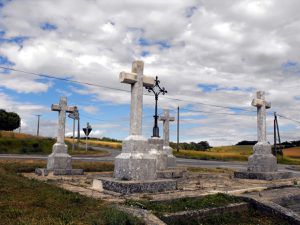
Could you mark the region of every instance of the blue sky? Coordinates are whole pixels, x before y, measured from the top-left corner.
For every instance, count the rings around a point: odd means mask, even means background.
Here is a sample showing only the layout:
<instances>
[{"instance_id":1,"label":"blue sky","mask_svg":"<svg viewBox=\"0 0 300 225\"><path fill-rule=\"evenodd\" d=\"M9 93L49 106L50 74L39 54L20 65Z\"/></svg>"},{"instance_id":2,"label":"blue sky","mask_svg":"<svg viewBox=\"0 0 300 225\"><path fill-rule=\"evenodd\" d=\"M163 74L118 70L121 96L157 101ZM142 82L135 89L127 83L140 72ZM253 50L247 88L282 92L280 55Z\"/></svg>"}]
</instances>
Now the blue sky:
<instances>
[{"instance_id":1,"label":"blue sky","mask_svg":"<svg viewBox=\"0 0 300 225\"><path fill-rule=\"evenodd\" d=\"M168 107L176 117L176 107L181 107L180 137L182 141L208 141L213 145L222 145L233 144L241 140L256 140L256 110L250 104L257 90L266 90L266 98L273 103L267 120L269 140L272 141L272 112L276 111L296 120L300 120L299 111L300 82L299 53L295 47L299 45L300 22L298 18L299 1L293 0L288 2L270 1L253 1L181 0L157 2L153 1L120 1L114 0L110 2L79 0L74 4L66 0L57 2L49 1L20 0L0 1L0 65L37 74L49 75L130 91L130 86L119 82L118 77L121 71L130 72L132 60L144 60L144 74L153 77L158 76L162 85L169 91L165 98L159 98L159 112ZM42 114L41 134L45 136L56 136L57 113L50 111L51 103L58 103L60 96L67 96L69 105L79 106L82 127L89 121L93 128L92 135L96 137L106 136L122 139L128 135L129 124L130 94L125 92L38 77L15 71L0 69L0 108L18 112L22 117L22 131L29 133L36 133L36 114ZM154 96L144 96L143 135L149 139L152 133L154 106ZM299 139L299 124L280 118L280 125L285 139ZM171 140L176 141L176 121L171 126ZM66 132L68 136L72 128L72 121L68 120Z\"/></svg>"}]
</instances>

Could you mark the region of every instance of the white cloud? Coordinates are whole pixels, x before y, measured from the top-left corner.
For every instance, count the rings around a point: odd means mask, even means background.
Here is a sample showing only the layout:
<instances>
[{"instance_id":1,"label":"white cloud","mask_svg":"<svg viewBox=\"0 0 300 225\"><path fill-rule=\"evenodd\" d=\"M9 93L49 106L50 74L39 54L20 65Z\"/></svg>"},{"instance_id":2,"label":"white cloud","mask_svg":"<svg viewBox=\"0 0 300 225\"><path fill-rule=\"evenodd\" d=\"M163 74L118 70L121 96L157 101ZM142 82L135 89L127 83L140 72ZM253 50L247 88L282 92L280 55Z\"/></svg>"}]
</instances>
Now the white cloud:
<instances>
[{"instance_id":1,"label":"white cloud","mask_svg":"<svg viewBox=\"0 0 300 225\"><path fill-rule=\"evenodd\" d=\"M0 28L5 31L4 39L16 36L28 36L21 47L12 42L0 44L0 53L16 64L15 68L37 73L51 74L61 77L70 77L76 80L129 90L129 86L118 82L119 71L130 71L132 60L142 58L145 62L144 74L158 75L162 84L168 91L168 96L195 102L199 101L212 104L251 108L250 103L256 89L264 90L268 93L267 99L272 101L272 109L299 120L298 111L299 100L294 97L300 96L298 71L287 73L284 69L284 64L290 61L300 64L300 54L295 46L299 46L300 18L298 10L300 5L299 1L293 0L287 2L266 0L262 1L233 1L205 0L200 2L191 0L185 1L178 0L174 1L90 1L78 0L75 5L72 1L43 1L25 0L8 2L1 10ZM201 120L201 125L195 121L195 128L184 134L184 139L206 139L218 144L235 142L242 138L255 138L255 117L239 119L232 116L225 117L223 123L210 114L208 120ZM0 75L0 86L22 93L33 93L44 92L54 85L17 73L10 75ZM127 93L87 86L86 88L72 88L76 93L93 95L100 100L117 104L130 102L130 97ZM161 97L160 106L174 108L178 105L185 108L189 103L173 101ZM57 26L56 30L47 31L40 29L40 24L48 22ZM217 86L215 90L208 92L198 87L200 83ZM224 112L220 108L202 107L191 104L195 109ZM87 104L84 110L91 113L97 113L97 107ZM153 104L153 98L144 97L145 105ZM208 129L201 130L203 122ZM144 45L140 45L141 40L145 41ZM212 138L215 133L218 138Z\"/></svg>"}]
</instances>

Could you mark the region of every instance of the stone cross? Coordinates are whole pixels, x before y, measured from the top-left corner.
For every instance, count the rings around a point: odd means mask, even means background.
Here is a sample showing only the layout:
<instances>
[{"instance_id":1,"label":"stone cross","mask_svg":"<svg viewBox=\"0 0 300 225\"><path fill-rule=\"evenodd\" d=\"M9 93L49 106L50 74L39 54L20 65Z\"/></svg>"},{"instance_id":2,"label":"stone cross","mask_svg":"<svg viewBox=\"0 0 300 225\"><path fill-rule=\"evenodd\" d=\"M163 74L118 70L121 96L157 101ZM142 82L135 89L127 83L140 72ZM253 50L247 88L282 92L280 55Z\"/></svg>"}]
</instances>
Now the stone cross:
<instances>
[{"instance_id":1,"label":"stone cross","mask_svg":"<svg viewBox=\"0 0 300 225\"><path fill-rule=\"evenodd\" d=\"M163 121L163 132L164 142L164 146L169 146L169 122L171 121L175 121L175 118L174 117L170 117L169 113L169 109L164 109L164 115L159 117L159 120L162 121Z\"/></svg>"},{"instance_id":2,"label":"stone cross","mask_svg":"<svg viewBox=\"0 0 300 225\"><path fill-rule=\"evenodd\" d=\"M154 78L147 76L143 75L143 69L144 65L143 61L134 61L132 64L132 71L131 73L121 72L119 78L121 83L124 83L131 84L131 101L130 124L130 135L142 135L142 118L143 96L143 87L153 87L155 83Z\"/></svg>"},{"instance_id":3,"label":"stone cross","mask_svg":"<svg viewBox=\"0 0 300 225\"><path fill-rule=\"evenodd\" d=\"M265 142L267 141L266 134L266 109L271 108L271 103L266 101L265 98L265 92L263 91L257 91L256 94L256 98L251 102L252 106L257 107L257 128L258 142Z\"/></svg>"},{"instance_id":4,"label":"stone cross","mask_svg":"<svg viewBox=\"0 0 300 225\"><path fill-rule=\"evenodd\" d=\"M73 106L67 106L67 98L65 97L61 97L60 100L59 104L52 104L51 106L51 110L54 111L58 111L59 113L58 128L57 139L57 143L59 143L64 144L65 130L65 125L66 113L72 113L75 111L75 107Z\"/></svg>"}]
</instances>

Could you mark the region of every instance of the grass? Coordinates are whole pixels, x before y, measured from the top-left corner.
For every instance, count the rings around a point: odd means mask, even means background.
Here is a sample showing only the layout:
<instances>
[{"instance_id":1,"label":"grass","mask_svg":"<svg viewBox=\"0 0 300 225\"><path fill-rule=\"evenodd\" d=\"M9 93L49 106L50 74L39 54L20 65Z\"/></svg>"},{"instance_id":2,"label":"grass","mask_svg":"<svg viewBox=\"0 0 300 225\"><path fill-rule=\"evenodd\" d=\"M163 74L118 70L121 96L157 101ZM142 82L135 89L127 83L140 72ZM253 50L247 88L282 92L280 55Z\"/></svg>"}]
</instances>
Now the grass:
<instances>
[{"instance_id":1,"label":"grass","mask_svg":"<svg viewBox=\"0 0 300 225\"><path fill-rule=\"evenodd\" d=\"M191 210L195 210L212 208L225 206L233 203L237 203L242 201L240 198L219 193L220 194L209 195L201 197L193 198L185 198L160 202L141 200L138 201L134 200L127 200L126 204L132 206L150 210L156 215L164 221L164 214L169 213L173 213ZM194 216L188 219L184 217L177 217L173 220L168 219L168 223L166 224L173 225L233 225L239 224L248 225L288 225L289 223L281 219L277 218L272 215L268 215L261 212L252 208L248 208L250 209L239 213L228 213L224 212L216 216L207 214L205 218L201 219L201 221Z\"/></svg>"},{"instance_id":2,"label":"grass","mask_svg":"<svg viewBox=\"0 0 300 225\"><path fill-rule=\"evenodd\" d=\"M189 210L194 210L198 209L211 208L223 206L233 203L241 202L240 198L219 193L220 194L208 195L203 197L195 198L185 198L172 200L161 202L141 200L137 201L133 200L127 200L126 204L139 207L146 209L151 210L157 215L161 215L165 213L171 213Z\"/></svg>"},{"instance_id":3,"label":"grass","mask_svg":"<svg viewBox=\"0 0 300 225\"><path fill-rule=\"evenodd\" d=\"M176 157L196 159L205 160L210 160L233 161L247 161L249 156L253 153L252 146L248 145L243 146L230 146L214 147L207 151L182 150L178 152L174 149L173 153ZM300 148L291 148L284 150L284 157L278 156L278 163L292 165L300 165Z\"/></svg>"},{"instance_id":4,"label":"grass","mask_svg":"<svg viewBox=\"0 0 300 225\"><path fill-rule=\"evenodd\" d=\"M47 155L52 152L52 147L56 140L52 138L37 137L35 136L24 134L19 134L17 133L0 131L0 154L38 154ZM92 155L103 156L109 154L105 151L98 151L91 150L85 151L85 149L75 149L73 152L71 145L72 139L71 139L65 143L68 145L69 153L72 155Z\"/></svg>"},{"instance_id":5,"label":"grass","mask_svg":"<svg viewBox=\"0 0 300 225\"><path fill-rule=\"evenodd\" d=\"M6 170L11 171L17 173L30 172L34 172L36 167L37 168L45 168L46 166L46 162L42 160L17 160L11 159L13 160L9 160L5 159L7 160L0 160L0 168L4 168ZM84 169L85 172L96 172L113 171L114 169L114 164L110 162L81 162L73 161L72 163L72 167L75 168L79 168Z\"/></svg>"},{"instance_id":6,"label":"grass","mask_svg":"<svg viewBox=\"0 0 300 225\"><path fill-rule=\"evenodd\" d=\"M167 224L172 225L225 225L238 225L236 224L245 225L291 225L291 224L284 220L273 216L274 215L268 215L261 212L252 208L249 209L249 210L242 213L223 213L219 215L215 216L208 216L204 218L200 221L195 218L189 218L189 220L183 219L177 219L172 221Z\"/></svg>"},{"instance_id":7,"label":"grass","mask_svg":"<svg viewBox=\"0 0 300 225\"><path fill-rule=\"evenodd\" d=\"M231 174L235 171L234 170L225 168L210 168L194 167L187 167L188 171L192 172L209 173L222 173Z\"/></svg>"},{"instance_id":8,"label":"grass","mask_svg":"<svg viewBox=\"0 0 300 225\"><path fill-rule=\"evenodd\" d=\"M23 163L4 161L0 161L0 218L1 224L44 225L86 225L90 224L94 225L107 224L116 225L143 224L138 219L122 212L118 210L104 201L83 196L51 185L47 183L28 179L17 173L27 171L32 165L42 165L42 162L31 162ZM106 169L106 165L101 168Z\"/></svg>"},{"instance_id":9,"label":"grass","mask_svg":"<svg viewBox=\"0 0 300 225\"><path fill-rule=\"evenodd\" d=\"M114 149L118 149L118 150L122 148L122 143L118 142L103 141L97 140L87 140L88 145L93 146L104 147ZM84 139L80 140L80 143L85 144L86 142L86 140L82 140ZM69 138L66 138L66 140L69 140Z\"/></svg>"}]
</instances>

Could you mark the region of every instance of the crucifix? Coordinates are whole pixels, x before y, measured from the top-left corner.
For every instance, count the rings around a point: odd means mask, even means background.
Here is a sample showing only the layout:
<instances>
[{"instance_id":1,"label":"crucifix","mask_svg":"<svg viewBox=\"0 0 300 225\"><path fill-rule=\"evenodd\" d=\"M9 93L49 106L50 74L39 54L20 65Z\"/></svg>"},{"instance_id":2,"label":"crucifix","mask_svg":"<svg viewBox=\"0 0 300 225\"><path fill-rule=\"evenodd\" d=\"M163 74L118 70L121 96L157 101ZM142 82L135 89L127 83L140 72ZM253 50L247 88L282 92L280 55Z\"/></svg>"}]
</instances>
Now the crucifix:
<instances>
[{"instance_id":1,"label":"crucifix","mask_svg":"<svg viewBox=\"0 0 300 225\"><path fill-rule=\"evenodd\" d=\"M164 142L164 146L169 146L169 122L171 121L175 121L175 118L174 117L170 117L169 113L169 109L164 109L164 115L159 117L159 120L162 121L163 121L163 132Z\"/></svg>"},{"instance_id":2,"label":"crucifix","mask_svg":"<svg viewBox=\"0 0 300 225\"><path fill-rule=\"evenodd\" d=\"M59 104L52 104L51 106L51 110L54 111L58 111L59 115L58 125L57 142L58 143L64 144L65 130L65 125L66 113L72 113L75 111L75 107L73 106L67 106L67 98L65 97L61 97L60 100Z\"/></svg>"},{"instance_id":3,"label":"crucifix","mask_svg":"<svg viewBox=\"0 0 300 225\"><path fill-rule=\"evenodd\" d=\"M154 78L147 76L143 75L143 71L144 65L143 61L134 61L132 64L132 71L131 73L121 72L119 78L121 83L126 83L131 85L131 100L130 123L130 135L142 135L142 118L143 96L143 87L153 87L155 83Z\"/></svg>"},{"instance_id":4,"label":"crucifix","mask_svg":"<svg viewBox=\"0 0 300 225\"><path fill-rule=\"evenodd\" d=\"M266 109L272 108L271 107L271 103L266 101L265 98L265 92L263 91L257 91L256 94L256 98L254 99L253 100L251 104L252 106L257 107L257 130L258 142L265 142L267 141L266 134Z\"/></svg>"}]
</instances>

